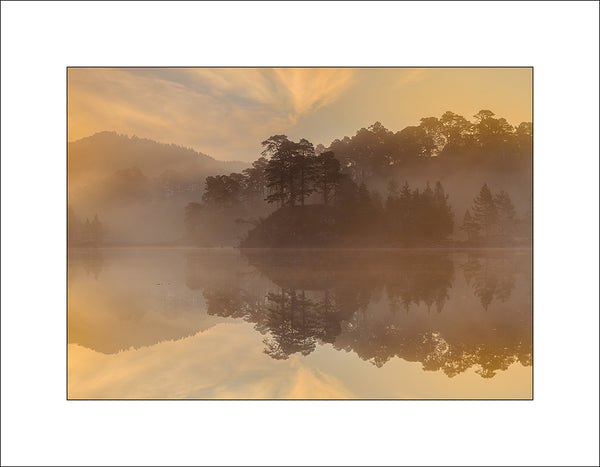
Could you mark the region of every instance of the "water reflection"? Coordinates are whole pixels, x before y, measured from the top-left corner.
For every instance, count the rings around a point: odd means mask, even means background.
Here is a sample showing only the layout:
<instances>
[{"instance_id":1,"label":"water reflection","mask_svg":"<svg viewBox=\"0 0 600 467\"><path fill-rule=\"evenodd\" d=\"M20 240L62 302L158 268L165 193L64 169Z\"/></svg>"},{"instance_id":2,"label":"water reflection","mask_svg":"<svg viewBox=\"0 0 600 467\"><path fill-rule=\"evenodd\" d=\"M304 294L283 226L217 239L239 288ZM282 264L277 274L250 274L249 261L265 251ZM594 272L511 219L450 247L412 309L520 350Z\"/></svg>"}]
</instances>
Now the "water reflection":
<instances>
[{"instance_id":1,"label":"water reflection","mask_svg":"<svg viewBox=\"0 0 600 467\"><path fill-rule=\"evenodd\" d=\"M494 299L504 302L509 298L515 285L515 275L518 266L523 266L523 261L528 258L521 258L520 262L513 260L509 261L504 255L497 255L470 253L467 261L461 266L463 270L465 279L468 284L472 286L475 294L480 300L482 306L486 310Z\"/></svg>"},{"instance_id":2,"label":"water reflection","mask_svg":"<svg viewBox=\"0 0 600 467\"><path fill-rule=\"evenodd\" d=\"M181 339L207 329L223 320L216 317L208 317L202 310L204 300L202 295L191 293L185 285L184 276L185 254L166 250L140 249L109 249L79 248L68 251L68 344L78 344L104 354L114 354L125 350L151 346L164 341Z\"/></svg>"},{"instance_id":3,"label":"water reflection","mask_svg":"<svg viewBox=\"0 0 600 467\"><path fill-rule=\"evenodd\" d=\"M79 275L84 274L87 276L91 276L97 281L105 264L105 255L101 249L93 248L75 248L68 251L69 258L68 263L68 281L71 282L76 279Z\"/></svg>"},{"instance_id":4,"label":"water reflection","mask_svg":"<svg viewBox=\"0 0 600 467\"><path fill-rule=\"evenodd\" d=\"M69 397L240 398L347 397L369 398L531 397L531 252L487 251L455 252L395 250L275 250L119 248L69 250L68 287Z\"/></svg>"},{"instance_id":5,"label":"water reflection","mask_svg":"<svg viewBox=\"0 0 600 467\"><path fill-rule=\"evenodd\" d=\"M263 336L264 352L274 359L283 360L294 354L309 355L321 344L332 343L335 349L351 352L379 367L395 357L412 362L420 362L425 370L441 370L450 378L474 366L482 377L489 378L516 362L531 366L531 332L530 275L530 257L526 254L489 253L469 254L466 261L459 262L466 282L455 281L454 261L450 254L430 253L410 253L399 251L248 250L241 252L251 267L267 279L269 285L261 284L256 274L241 270L232 263L220 268L210 267L204 258L192 253L187 257L186 282L191 289L203 289L209 315L236 318L252 323ZM524 286L511 301L518 273Z\"/></svg>"}]
</instances>

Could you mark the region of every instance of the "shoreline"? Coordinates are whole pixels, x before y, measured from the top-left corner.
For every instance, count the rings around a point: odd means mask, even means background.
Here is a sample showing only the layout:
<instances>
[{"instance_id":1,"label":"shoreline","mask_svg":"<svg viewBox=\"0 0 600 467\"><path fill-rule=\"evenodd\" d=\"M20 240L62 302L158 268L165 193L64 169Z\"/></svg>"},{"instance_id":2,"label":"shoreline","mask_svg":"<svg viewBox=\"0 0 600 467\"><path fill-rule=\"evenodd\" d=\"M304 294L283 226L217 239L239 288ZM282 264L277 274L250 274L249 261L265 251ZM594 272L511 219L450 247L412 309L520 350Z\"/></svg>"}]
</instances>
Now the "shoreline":
<instances>
[{"instance_id":1,"label":"shoreline","mask_svg":"<svg viewBox=\"0 0 600 467\"><path fill-rule=\"evenodd\" d=\"M191 250L237 250L242 251L246 250L281 251L289 251L293 250L302 251L414 251L418 250L423 251L471 251L484 250L488 251L493 250L501 251L512 250L533 250L533 245L529 246L458 246L454 247L450 246L437 247L427 246L403 247L393 247L387 246L375 247L371 246L359 247L250 247L226 246L218 246L168 245L101 245L97 246L67 246L67 250L99 250L138 249Z\"/></svg>"}]
</instances>

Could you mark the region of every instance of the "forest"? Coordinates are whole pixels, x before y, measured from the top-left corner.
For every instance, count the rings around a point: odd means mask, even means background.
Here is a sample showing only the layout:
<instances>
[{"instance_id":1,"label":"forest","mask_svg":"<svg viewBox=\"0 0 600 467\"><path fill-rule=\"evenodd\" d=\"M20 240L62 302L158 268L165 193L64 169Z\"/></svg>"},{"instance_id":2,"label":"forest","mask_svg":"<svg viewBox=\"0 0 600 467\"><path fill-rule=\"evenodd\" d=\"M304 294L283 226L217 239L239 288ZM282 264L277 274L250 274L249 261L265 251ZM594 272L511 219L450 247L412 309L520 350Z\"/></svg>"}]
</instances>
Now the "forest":
<instances>
[{"instance_id":1,"label":"forest","mask_svg":"<svg viewBox=\"0 0 600 467\"><path fill-rule=\"evenodd\" d=\"M513 126L489 110L480 110L471 121L449 111L439 117L421 118L419 126L409 126L394 133L378 122L350 137L334 140L329 147L315 146L307 139L291 140L285 135L274 135L263 141L261 156L242 172L206 177L202 200L190 202L185 207L186 242L203 246L234 244L244 247L424 246L473 245L530 245L532 234L531 188L532 166L532 125L529 121ZM486 179L492 180L499 189L493 192ZM515 193L518 203L514 202L508 191Z\"/></svg>"},{"instance_id":2,"label":"forest","mask_svg":"<svg viewBox=\"0 0 600 467\"><path fill-rule=\"evenodd\" d=\"M69 244L73 246L94 247L101 245L103 243L106 231L106 228L100 220L97 214L95 214L91 222L87 217L84 222L74 210L71 206L68 206L68 213L67 240Z\"/></svg>"}]
</instances>

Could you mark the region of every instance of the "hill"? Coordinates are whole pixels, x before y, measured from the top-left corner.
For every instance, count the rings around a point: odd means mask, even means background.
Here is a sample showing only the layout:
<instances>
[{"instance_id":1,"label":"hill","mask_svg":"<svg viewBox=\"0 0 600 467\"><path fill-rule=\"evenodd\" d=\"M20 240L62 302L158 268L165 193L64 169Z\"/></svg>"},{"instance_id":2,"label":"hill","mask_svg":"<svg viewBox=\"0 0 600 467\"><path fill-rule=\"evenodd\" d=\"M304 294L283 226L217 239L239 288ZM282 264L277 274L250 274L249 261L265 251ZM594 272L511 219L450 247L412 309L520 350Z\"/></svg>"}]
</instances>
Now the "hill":
<instances>
[{"instance_id":1,"label":"hill","mask_svg":"<svg viewBox=\"0 0 600 467\"><path fill-rule=\"evenodd\" d=\"M201 176L208 174L226 173L243 170L250 164L237 161L219 161L205 154L174 144L166 144L151 140L104 131L73 142L68 142L68 166L70 180L75 180L92 172L112 173L118 170L135 167L147 176L155 177L160 175L166 171L184 174L188 177Z\"/></svg>"},{"instance_id":2,"label":"hill","mask_svg":"<svg viewBox=\"0 0 600 467\"><path fill-rule=\"evenodd\" d=\"M107 229L106 243L156 243L173 242L182 237L184 231L181 219L184 207L189 201L200 201L206 177L223 173L240 172L250 165L237 161L220 161L190 148L109 132L101 132L68 144L67 160L68 168L68 203L82 220L98 215Z\"/></svg>"}]
</instances>

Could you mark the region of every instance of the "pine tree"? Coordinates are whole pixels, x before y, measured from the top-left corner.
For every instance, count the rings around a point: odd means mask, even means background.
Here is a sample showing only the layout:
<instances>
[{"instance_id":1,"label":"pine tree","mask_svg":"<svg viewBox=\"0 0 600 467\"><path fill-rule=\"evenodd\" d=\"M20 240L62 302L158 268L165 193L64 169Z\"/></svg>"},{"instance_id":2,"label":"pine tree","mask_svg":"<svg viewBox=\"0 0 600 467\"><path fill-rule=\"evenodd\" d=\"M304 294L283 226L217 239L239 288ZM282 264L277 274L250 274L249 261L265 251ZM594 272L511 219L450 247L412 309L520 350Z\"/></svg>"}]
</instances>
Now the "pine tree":
<instances>
[{"instance_id":1,"label":"pine tree","mask_svg":"<svg viewBox=\"0 0 600 467\"><path fill-rule=\"evenodd\" d=\"M270 158L265 169L266 186L271 193L265 198L268 203L277 202L281 207L289 200L293 205L295 196L293 181L290 168L291 164L291 153L290 148L293 143L284 135L274 135L261 143L264 148L262 155Z\"/></svg>"},{"instance_id":2,"label":"pine tree","mask_svg":"<svg viewBox=\"0 0 600 467\"><path fill-rule=\"evenodd\" d=\"M464 216L462 225L460 229L466 232L469 240L474 240L478 235L480 227L473 217L471 215L468 209L467 209Z\"/></svg>"},{"instance_id":3,"label":"pine tree","mask_svg":"<svg viewBox=\"0 0 600 467\"><path fill-rule=\"evenodd\" d=\"M292 164L292 177L297 177L297 197L303 207L306 198L315 191L314 185L317 174L317 161L315 155L315 151L312 143L303 138L298 143L294 143L293 147Z\"/></svg>"},{"instance_id":4,"label":"pine tree","mask_svg":"<svg viewBox=\"0 0 600 467\"><path fill-rule=\"evenodd\" d=\"M493 197L486 183L484 183L478 196L474 199L473 208L473 216L480 228L484 233L485 237L488 238L492 235L497 225L497 212Z\"/></svg>"},{"instance_id":5,"label":"pine tree","mask_svg":"<svg viewBox=\"0 0 600 467\"><path fill-rule=\"evenodd\" d=\"M252 163L252 167L246 169L242 172L245 177L245 198L250 201L262 200L265 195L265 186L266 182L265 175L265 171L268 162L265 157L261 157Z\"/></svg>"},{"instance_id":6,"label":"pine tree","mask_svg":"<svg viewBox=\"0 0 600 467\"><path fill-rule=\"evenodd\" d=\"M400 192L397 215L400 225L400 233L401 237L406 238L410 235L412 228L410 220L412 216L411 212L413 211L413 201L411 189L406 181Z\"/></svg>"},{"instance_id":7,"label":"pine tree","mask_svg":"<svg viewBox=\"0 0 600 467\"><path fill-rule=\"evenodd\" d=\"M509 196L505 191L501 191L494 197L494 201L497 213L499 230L501 236L506 237L512 235L514 231L515 223L515 209Z\"/></svg>"},{"instance_id":8,"label":"pine tree","mask_svg":"<svg viewBox=\"0 0 600 467\"><path fill-rule=\"evenodd\" d=\"M437 213L433 202L434 194L430 186L429 181L427 181L425 190L423 192L419 200L419 209L418 216L420 223L420 235L426 238L432 238L436 236L435 230L436 232Z\"/></svg>"},{"instance_id":9,"label":"pine tree","mask_svg":"<svg viewBox=\"0 0 600 467\"><path fill-rule=\"evenodd\" d=\"M387 191L386 206L386 210L390 214L394 213L394 216L398 205L399 197L399 187L396 181L392 180L388 183Z\"/></svg>"},{"instance_id":10,"label":"pine tree","mask_svg":"<svg viewBox=\"0 0 600 467\"><path fill-rule=\"evenodd\" d=\"M323 202L327 205L330 200L332 195L340 184L342 177L340 170L340 162L334 157L334 153L331 151L320 153L316 158L316 170L315 183L317 192L323 195Z\"/></svg>"},{"instance_id":11,"label":"pine tree","mask_svg":"<svg viewBox=\"0 0 600 467\"><path fill-rule=\"evenodd\" d=\"M433 199L436 215L435 223L436 227L435 232L438 237L442 238L452 233L454 225L454 220L453 222L454 215L448 202L448 197L443 188L440 181L437 181L435 187Z\"/></svg>"}]
</instances>

